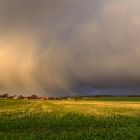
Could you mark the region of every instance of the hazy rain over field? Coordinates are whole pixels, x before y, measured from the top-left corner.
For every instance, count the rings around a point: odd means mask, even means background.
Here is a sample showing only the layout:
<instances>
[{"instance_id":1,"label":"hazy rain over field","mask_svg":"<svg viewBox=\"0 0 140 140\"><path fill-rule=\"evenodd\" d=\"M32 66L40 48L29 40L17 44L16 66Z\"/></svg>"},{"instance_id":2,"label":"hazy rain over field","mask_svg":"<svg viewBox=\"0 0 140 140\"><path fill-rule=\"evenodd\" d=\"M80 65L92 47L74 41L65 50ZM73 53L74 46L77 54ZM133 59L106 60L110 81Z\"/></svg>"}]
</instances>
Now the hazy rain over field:
<instances>
[{"instance_id":1,"label":"hazy rain over field","mask_svg":"<svg viewBox=\"0 0 140 140\"><path fill-rule=\"evenodd\" d=\"M12 94L34 94L32 93L51 95L70 95L80 89L87 89L88 87L97 88L113 88L118 89L122 88L129 89L127 88L139 89L140 85L140 6L140 0L58 0L0 0L0 88L2 92L6 91ZM138 94L140 93L139 91L134 91Z\"/></svg>"}]
</instances>

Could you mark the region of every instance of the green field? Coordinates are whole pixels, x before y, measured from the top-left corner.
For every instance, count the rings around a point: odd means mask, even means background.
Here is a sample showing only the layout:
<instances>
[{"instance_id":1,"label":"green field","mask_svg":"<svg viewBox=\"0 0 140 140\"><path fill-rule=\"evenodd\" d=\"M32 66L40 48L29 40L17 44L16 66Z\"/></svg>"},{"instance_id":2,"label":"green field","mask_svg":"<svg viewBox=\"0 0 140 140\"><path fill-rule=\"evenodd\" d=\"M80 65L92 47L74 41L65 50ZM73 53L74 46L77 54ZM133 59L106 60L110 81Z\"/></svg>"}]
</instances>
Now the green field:
<instances>
[{"instance_id":1,"label":"green field","mask_svg":"<svg viewBox=\"0 0 140 140\"><path fill-rule=\"evenodd\" d=\"M75 100L24 100L20 99L16 100L10 99L0 99L0 140L61 140L107 140L140 140L140 97L100 97L92 98L83 98Z\"/></svg>"}]
</instances>

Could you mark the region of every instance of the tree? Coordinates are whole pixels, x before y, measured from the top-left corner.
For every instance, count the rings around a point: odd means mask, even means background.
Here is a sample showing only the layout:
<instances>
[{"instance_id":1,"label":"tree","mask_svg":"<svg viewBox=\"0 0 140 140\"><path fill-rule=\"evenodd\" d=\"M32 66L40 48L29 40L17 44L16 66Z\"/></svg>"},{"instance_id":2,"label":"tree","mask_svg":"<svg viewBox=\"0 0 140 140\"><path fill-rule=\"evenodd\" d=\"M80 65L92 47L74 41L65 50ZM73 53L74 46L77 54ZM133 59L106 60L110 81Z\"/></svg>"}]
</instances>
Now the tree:
<instances>
[{"instance_id":1,"label":"tree","mask_svg":"<svg viewBox=\"0 0 140 140\"><path fill-rule=\"evenodd\" d=\"M9 96L6 92L5 94L1 95L2 98L7 98Z\"/></svg>"},{"instance_id":2,"label":"tree","mask_svg":"<svg viewBox=\"0 0 140 140\"><path fill-rule=\"evenodd\" d=\"M23 95L21 95L17 98L22 99L24 98Z\"/></svg>"},{"instance_id":3,"label":"tree","mask_svg":"<svg viewBox=\"0 0 140 140\"><path fill-rule=\"evenodd\" d=\"M38 99L37 95L32 95L31 94L30 99Z\"/></svg>"}]
</instances>

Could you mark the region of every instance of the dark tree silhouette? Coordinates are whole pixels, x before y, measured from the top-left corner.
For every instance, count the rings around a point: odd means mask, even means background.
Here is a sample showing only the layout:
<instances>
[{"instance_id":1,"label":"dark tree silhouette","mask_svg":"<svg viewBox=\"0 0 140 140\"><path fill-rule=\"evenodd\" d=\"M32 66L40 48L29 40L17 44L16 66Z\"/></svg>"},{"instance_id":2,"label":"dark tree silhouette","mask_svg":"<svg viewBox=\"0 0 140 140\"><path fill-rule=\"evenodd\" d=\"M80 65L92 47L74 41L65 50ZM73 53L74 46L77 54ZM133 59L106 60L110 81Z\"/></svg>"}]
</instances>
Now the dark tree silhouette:
<instances>
[{"instance_id":1,"label":"dark tree silhouette","mask_svg":"<svg viewBox=\"0 0 140 140\"><path fill-rule=\"evenodd\" d=\"M31 94L30 99L38 99L37 95L32 95Z\"/></svg>"},{"instance_id":2,"label":"dark tree silhouette","mask_svg":"<svg viewBox=\"0 0 140 140\"><path fill-rule=\"evenodd\" d=\"M24 98L23 95L21 95L17 98L22 99Z\"/></svg>"},{"instance_id":3,"label":"dark tree silhouette","mask_svg":"<svg viewBox=\"0 0 140 140\"><path fill-rule=\"evenodd\" d=\"M9 96L6 92L5 94L1 95L2 98L7 98Z\"/></svg>"}]
</instances>

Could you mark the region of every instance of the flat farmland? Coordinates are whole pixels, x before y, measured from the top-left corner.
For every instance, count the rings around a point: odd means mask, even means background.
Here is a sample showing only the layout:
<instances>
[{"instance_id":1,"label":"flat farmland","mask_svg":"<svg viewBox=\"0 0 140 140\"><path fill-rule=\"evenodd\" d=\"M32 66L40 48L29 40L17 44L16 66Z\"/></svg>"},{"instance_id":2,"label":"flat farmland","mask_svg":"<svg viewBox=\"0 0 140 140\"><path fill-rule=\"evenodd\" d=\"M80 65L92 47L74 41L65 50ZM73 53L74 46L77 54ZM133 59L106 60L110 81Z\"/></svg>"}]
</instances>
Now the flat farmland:
<instances>
[{"instance_id":1,"label":"flat farmland","mask_svg":"<svg viewBox=\"0 0 140 140\"><path fill-rule=\"evenodd\" d=\"M15 100L11 99L0 99L0 140L68 140L121 140L125 139L130 140L140 140L140 97L86 97L81 99L59 100L29 100L19 99Z\"/></svg>"}]
</instances>

